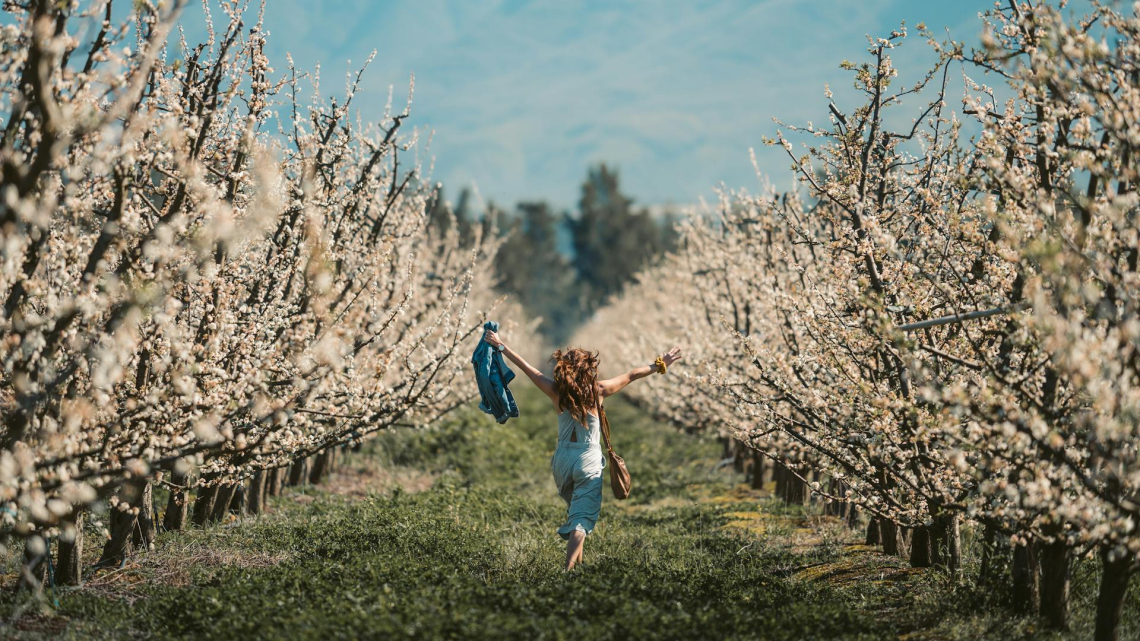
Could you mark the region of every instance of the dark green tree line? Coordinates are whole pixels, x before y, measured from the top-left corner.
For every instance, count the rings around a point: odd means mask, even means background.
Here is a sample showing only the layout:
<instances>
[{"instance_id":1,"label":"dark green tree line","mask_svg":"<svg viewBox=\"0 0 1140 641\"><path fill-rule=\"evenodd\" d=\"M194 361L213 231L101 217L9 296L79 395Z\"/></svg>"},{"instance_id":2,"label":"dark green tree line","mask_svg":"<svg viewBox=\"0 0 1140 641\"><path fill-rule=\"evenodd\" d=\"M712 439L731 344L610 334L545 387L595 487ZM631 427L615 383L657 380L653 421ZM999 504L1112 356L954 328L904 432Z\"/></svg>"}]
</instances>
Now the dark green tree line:
<instances>
[{"instance_id":1,"label":"dark green tree line","mask_svg":"<svg viewBox=\"0 0 1140 641\"><path fill-rule=\"evenodd\" d=\"M501 291L517 298L530 315L544 319L539 328L547 339L557 345L567 340L576 327L633 279L637 273L660 254L671 249L676 241L675 214L653 217L646 208L635 208L633 199L622 192L617 171L603 164L590 168L581 188L578 212L558 212L546 201L521 202L510 212L489 204L477 218L472 212L471 193L462 189L454 206L449 207L440 188L428 206L429 223L445 232L455 225L465 242L473 242L477 225L486 233L496 233L508 236L494 263Z\"/></svg>"}]
</instances>

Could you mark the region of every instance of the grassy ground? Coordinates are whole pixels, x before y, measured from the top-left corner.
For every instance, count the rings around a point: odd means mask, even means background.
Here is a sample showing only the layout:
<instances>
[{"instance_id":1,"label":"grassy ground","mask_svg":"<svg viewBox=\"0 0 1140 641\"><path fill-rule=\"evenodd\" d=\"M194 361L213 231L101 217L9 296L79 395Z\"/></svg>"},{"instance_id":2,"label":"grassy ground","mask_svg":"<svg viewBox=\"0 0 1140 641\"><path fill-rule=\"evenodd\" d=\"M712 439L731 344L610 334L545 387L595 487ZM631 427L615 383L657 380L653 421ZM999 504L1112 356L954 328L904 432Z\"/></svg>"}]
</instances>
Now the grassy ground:
<instances>
[{"instance_id":1,"label":"grassy ground","mask_svg":"<svg viewBox=\"0 0 1140 641\"><path fill-rule=\"evenodd\" d=\"M56 590L58 608L7 593L0 598L1 636L20 638L494 638L498 639L691 638L853 638L964 639L1047 638L1033 621L1009 616L997 597L933 571L917 572L858 544L860 536L807 508L790 508L739 485L740 477L715 468L720 446L658 426L618 399L609 403L616 448L625 456L634 479L633 497L619 504L607 491L601 522L586 543L584 567L563 573L563 543L554 532L565 514L548 472L555 434L554 416L544 397L522 394L522 418L502 426L471 412L436 430L389 434L349 461L326 485L294 491L273 501L271 513L209 529L160 536L157 551L137 556L125 568L91 577L82 589ZM1082 563L1074 578L1074 638L1089 638L1096 566ZM1140 634L1140 602L1133 587L1124 638Z\"/></svg>"}]
</instances>

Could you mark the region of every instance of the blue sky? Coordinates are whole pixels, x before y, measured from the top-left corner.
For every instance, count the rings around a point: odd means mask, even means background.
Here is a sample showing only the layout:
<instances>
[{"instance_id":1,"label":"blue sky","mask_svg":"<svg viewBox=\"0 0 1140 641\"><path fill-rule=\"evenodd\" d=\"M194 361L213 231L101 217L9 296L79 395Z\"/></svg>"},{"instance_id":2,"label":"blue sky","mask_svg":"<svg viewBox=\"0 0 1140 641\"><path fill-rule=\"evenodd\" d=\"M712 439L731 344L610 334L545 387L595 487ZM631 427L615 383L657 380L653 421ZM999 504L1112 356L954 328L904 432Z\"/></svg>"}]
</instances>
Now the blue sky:
<instances>
[{"instance_id":1,"label":"blue sky","mask_svg":"<svg viewBox=\"0 0 1140 641\"><path fill-rule=\"evenodd\" d=\"M973 40L981 29L977 14L993 4L985 0L786 0L679 2L636 0L584 1L470 0L266 0L270 58L280 73L288 51L302 70L321 64L322 88L342 93L345 72L363 62L374 48L378 55L366 74L356 105L366 121L380 117L390 84L395 88L396 104L402 106L411 72L417 75L411 124L435 133L429 153L435 158L434 179L445 184L451 199L462 185L476 184L483 198L506 206L525 199L547 199L560 208L574 208L587 165L604 161L619 168L625 190L641 203L693 203L712 196L716 184L753 189L759 186L747 154L755 146L761 168L778 188L792 186L782 150L762 147L761 136L774 134L773 115L791 123L826 122L825 82L831 84L842 107L850 75L837 67L843 59L859 60L866 55L866 34L887 34L904 19L911 27L922 20L939 33L946 26L957 38ZM917 57L926 47L916 37L906 48ZM190 9L184 21L200 23L200 9Z\"/></svg>"}]
</instances>

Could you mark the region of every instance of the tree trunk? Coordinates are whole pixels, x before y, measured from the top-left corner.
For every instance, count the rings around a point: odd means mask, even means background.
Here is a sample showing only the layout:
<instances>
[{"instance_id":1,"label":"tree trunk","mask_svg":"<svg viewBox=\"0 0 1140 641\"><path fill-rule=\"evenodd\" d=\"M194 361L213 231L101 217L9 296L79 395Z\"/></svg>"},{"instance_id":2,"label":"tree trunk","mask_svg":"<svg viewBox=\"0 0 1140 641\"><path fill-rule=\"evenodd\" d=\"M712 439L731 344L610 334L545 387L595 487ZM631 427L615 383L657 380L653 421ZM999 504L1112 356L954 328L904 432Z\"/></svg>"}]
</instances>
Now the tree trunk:
<instances>
[{"instance_id":1,"label":"tree trunk","mask_svg":"<svg viewBox=\"0 0 1140 641\"><path fill-rule=\"evenodd\" d=\"M1015 545L1013 552L1012 578L1013 582L1012 593L1014 610L1021 614L1033 614L1037 613L1040 592L1038 551L1034 541Z\"/></svg>"},{"instance_id":2,"label":"tree trunk","mask_svg":"<svg viewBox=\"0 0 1140 641\"><path fill-rule=\"evenodd\" d=\"M280 468L276 468L267 470L266 474L265 497L276 496L280 493ZM263 508L267 507L265 504Z\"/></svg>"},{"instance_id":3,"label":"tree trunk","mask_svg":"<svg viewBox=\"0 0 1140 641\"><path fill-rule=\"evenodd\" d=\"M865 545L872 546L878 546L881 542L881 533L880 520L873 516L869 518L865 542Z\"/></svg>"},{"instance_id":4,"label":"tree trunk","mask_svg":"<svg viewBox=\"0 0 1140 641\"><path fill-rule=\"evenodd\" d=\"M132 538L132 542L135 548L141 548L149 551L154 549L154 542L156 534L152 483L148 482L144 484L138 505L138 512Z\"/></svg>"},{"instance_id":5,"label":"tree trunk","mask_svg":"<svg viewBox=\"0 0 1140 641\"><path fill-rule=\"evenodd\" d=\"M328 467L330 455L330 451L326 449L314 456L311 471L309 475L309 482L315 485L322 482L326 473L328 472Z\"/></svg>"},{"instance_id":6,"label":"tree trunk","mask_svg":"<svg viewBox=\"0 0 1140 641\"><path fill-rule=\"evenodd\" d=\"M937 564L943 565L952 572L957 572L961 567L961 545L960 524L958 515L954 513L945 513L936 520L940 523L940 543L935 560Z\"/></svg>"},{"instance_id":7,"label":"tree trunk","mask_svg":"<svg viewBox=\"0 0 1140 641\"><path fill-rule=\"evenodd\" d=\"M829 509L828 513L842 520L848 519L848 514L852 506L844 500L847 494L845 483L832 479L829 481L830 493L837 498L828 504Z\"/></svg>"},{"instance_id":8,"label":"tree trunk","mask_svg":"<svg viewBox=\"0 0 1140 641\"><path fill-rule=\"evenodd\" d=\"M940 515L939 517L934 517L930 530L931 565L940 567L945 564L943 556L946 547L947 537L946 523Z\"/></svg>"},{"instance_id":9,"label":"tree trunk","mask_svg":"<svg viewBox=\"0 0 1140 641\"><path fill-rule=\"evenodd\" d=\"M187 490L172 488L170 494L165 512L163 516L163 526L166 531L181 531L185 525L188 509ZM188 474L174 472L172 476L171 483L178 486L185 487L188 481Z\"/></svg>"},{"instance_id":10,"label":"tree trunk","mask_svg":"<svg viewBox=\"0 0 1140 641\"><path fill-rule=\"evenodd\" d=\"M110 538L104 546L100 558L96 564L97 568L120 566L124 563L130 552L132 541L135 537L144 501L150 502L152 496L149 483L130 482L121 486L117 493L119 504L110 510ZM153 510L149 510L151 517L150 531L153 542ZM138 534L140 543L147 542L140 530Z\"/></svg>"},{"instance_id":11,"label":"tree trunk","mask_svg":"<svg viewBox=\"0 0 1140 641\"><path fill-rule=\"evenodd\" d=\"M758 490L763 489L765 465L764 457L759 450L753 450L752 454L751 475L752 473L751 483L751 487Z\"/></svg>"},{"instance_id":12,"label":"tree trunk","mask_svg":"<svg viewBox=\"0 0 1140 641\"><path fill-rule=\"evenodd\" d=\"M744 473L744 468L745 454L744 452L745 448L740 440L733 439L733 468L736 473Z\"/></svg>"},{"instance_id":13,"label":"tree trunk","mask_svg":"<svg viewBox=\"0 0 1140 641\"><path fill-rule=\"evenodd\" d=\"M210 520L219 489L217 485L212 485L205 487L199 487L197 491L197 495L195 499L192 519L194 524L199 527L204 527Z\"/></svg>"},{"instance_id":14,"label":"tree trunk","mask_svg":"<svg viewBox=\"0 0 1140 641\"><path fill-rule=\"evenodd\" d=\"M273 486L274 488L273 495L276 496L280 495L283 490L287 479L288 467L281 467L274 470L274 482Z\"/></svg>"},{"instance_id":15,"label":"tree trunk","mask_svg":"<svg viewBox=\"0 0 1140 641\"><path fill-rule=\"evenodd\" d=\"M236 488L236 484L232 483L228 483L222 485L218 488L215 501L209 518L210 522L219 522L224 520L229 510Z\"/></svg>"},{"instance_id":16,"label":"tree trunk","mask_svg":"<svg viewBox=\"0 0 1140 641\"><path fill-rule=\"evenodd\" d=\"M249 483L249 489L247 493L246 504L246 513L252 515L257 515L261 513L263 500L267 485L267 473L263 469L254 474Z\"/></svg>"},{"instance_id":17,"label":"tree trunk","mask_svg":"<svg viewBox=\"0 0 1140 641\"><path fill-rule=\"evenodd\" d=\"M999 533L997 529L991 525L985 524L981 549L981 556L978 583L984 585L988 585L994 583L997 579L996 562L999 543Z\"/></svg>"},{"instance_id":18,"label":"tree trunk","mask_svg":"<svg viewBox=\"0 0 1140 641\"><path fill-rule=\"evenodd\" d=\"M83 526L84 516L82 512L77 512L74 517L74 521L61 534L58 545L58 554L55 574L56 582L62 585L71 586L80 585L82 577L82 562L84 538Z\"/></svg>"},{"instance_id":19,"label":"tree trunk","mask_svg":"<svg viewBox=\"0 0 1140 641\"><path fill-rule=\"evenodd\" d=\"M245 481L237 483L230 505L229 511L234 514L239 516L244 515L247 498L247 485Z\"/></svg>"},{"instance_id":20,"label":"tree trunk","mask_svg":"<svg viewBox=\"0 0 1140 641\"><path fill-rule=\"evenodd\" d=\"M859 512L856 504L848 502L847 505L847 524L849 528L854 530L859 527Z\"/></svg>"},{"instance_id":21,"label":"tree trunk","mask_svg":"<svg viewBox=\"0 0 1140 641\"><path fill-rule=\"evenodd\" d=\"M890 555L899 555L898 535L898 526L891 521L883 519L879 522L880 539L884 553Z\"/></svg>"},{"instance_id":22,"label":"tree trunk","mask_svg":"<svg viewBox=\"0 0 1140 641\"><path fill-rule=\"evenodd\" d=\"M893 522L888 520L884 520L880 522L881 539L884 553L902 558L906 557L908 552L907 541L907 531Z\"/></svg>"},{"instance_id":23,"label":"tree trunk","mask_svg":"<svg viewBox=\"0 0 1140 641\"><path fill-rule=\"evenodd\" d=\"M789 475L786 469L782 463L775 463L773 475L775 482L775 495L786 502L788 498L788 479Z\"/></svg>"},{"instance_id":24,"label":"tree trunk","mask_svg":"<svg viewBox=\"0 0 1140 641\"><path fill-rule=\"evenodd\" d=\"M1095 636L1095 641L1119 641L1120 635L1119 629L1134 558L1132 554L1122 549L1115 551L1104 545L1100 551L1103 569L1097 602Z\"/></svg>"},{"instance_id":25,"label":"tree trunk","mask_svg":"<svg viewBox=\"0 0 1140 641\"><path fill-rule=\"evenodd\" d=\"M807 493L807 483L790 470L785 470L786 478L786 492L785 499L787 503L800 505L804 504Z\"/></svg>"},{"instance_id":26,"label":"tree trunk","mask_svg":"<svg viewBox=\"0 0 1140 641\"><path fill-rule=\"evenodd\" d=\"M25 546L17 588L18 592L24 590L37 593L41 591L45 582L47 581L50 552L50 547L48 541L38 534L30 534L24 541Z\"/></svg>"},{"instance_id":27,"label":"tree trunk","mask_svg":"<svg viewBox=\"0 0 1140 641\"><path fill-rule=\"evenodd\" d=\"M289 472L288 483L289 486L298 486L303 483L305 476L305 459L298 459L293 462Z\"/></svg>"},{"instance_id":28,"label":"tree trunk","mask_svg":"<svg viewBox=\"0 0 1140 641\"><path fill-rule=\"evenodd\" d=\"M925 568L933 566L933 550L934 544L932 540L931 532L932 528L924 525L916 527L913 531L913 535L911 540L910 561L911 567L918 568Z\"/></svg>"},{"instance_id":29,"label":"tree trunk","mask_svg":"<svg viewBox=\"0 0 1140 641\"><path fill-rule=\"evenodd\" d=\"M789 470L787 473L786 487L785 502L789 504L803 504L803 495L801 487L801 481Z\"/></svg>"},{"instance_id":30,"label":"tree trunk","mask_svg":"<svg viewBox=\"0 0 1140 641\"><path fill-rule=\"evenodd\" d=\"M1052 542L1043 545L1040 554L1041 575L1040 598L1040 610L1051 627L1061 630L1068 630L1069 603L1070 601L1071 551L1064 539L1058 538Z\"/></svg>"}]
</instances>

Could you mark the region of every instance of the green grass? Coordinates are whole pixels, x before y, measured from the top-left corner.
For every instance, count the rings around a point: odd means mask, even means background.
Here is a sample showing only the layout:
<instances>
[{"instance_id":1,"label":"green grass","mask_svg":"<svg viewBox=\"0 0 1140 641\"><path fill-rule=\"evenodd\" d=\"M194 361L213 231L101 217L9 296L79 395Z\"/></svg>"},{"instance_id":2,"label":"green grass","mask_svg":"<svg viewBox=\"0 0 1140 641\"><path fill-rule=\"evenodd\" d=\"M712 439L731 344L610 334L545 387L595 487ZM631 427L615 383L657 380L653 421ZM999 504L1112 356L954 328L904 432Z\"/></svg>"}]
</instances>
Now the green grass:
<instances>
[{"instance_id":1,"label":"green grass","mask_svg":"<svg viewBox=\"0 0 1140 641\"><path fill-rule=\"evenodd\" d=\"M84 588L57 591L59 610L34 607L13 623L13 613L26 598L5 594L0 609L9 623L0 635L34 638L377 638L593 639L598 638L728 639L895 638L1028 638L1036 634L1036 621L1012 617L983 590L956 584L940 572L910 573L896 560L848 546L860 537L799 507L790 508L737 489L740 478L714 468L720 445L655 424L618 398L609 404L616 448L627 460L635 483L632 498L619 504L607 490L601 521L586 543L585 564L571 574L562 571L564 544L555 532L565 513L548 471L556 430L553 412L545 398L523 391L521 418L501 426L472 411L437 429L387 434L357 456L331 487L371 478L348 496L312 487L276 499L271 514L209 529L160 535L158 552L140 556L125 570L96 577ZM1093 565L1083 564L1074 583L1075 639L1089 636L1088 597ZM415 493L400 490L399 475L430 474L431 489ZM1140 629L1132 611L1126 635Z\"/></svg>"}]
</instances>

